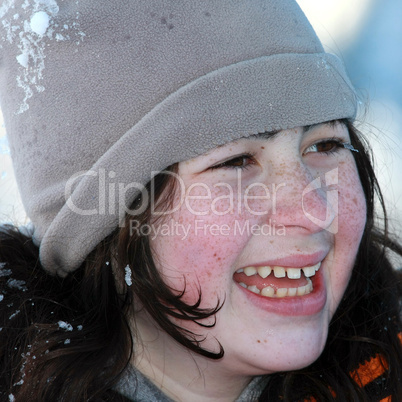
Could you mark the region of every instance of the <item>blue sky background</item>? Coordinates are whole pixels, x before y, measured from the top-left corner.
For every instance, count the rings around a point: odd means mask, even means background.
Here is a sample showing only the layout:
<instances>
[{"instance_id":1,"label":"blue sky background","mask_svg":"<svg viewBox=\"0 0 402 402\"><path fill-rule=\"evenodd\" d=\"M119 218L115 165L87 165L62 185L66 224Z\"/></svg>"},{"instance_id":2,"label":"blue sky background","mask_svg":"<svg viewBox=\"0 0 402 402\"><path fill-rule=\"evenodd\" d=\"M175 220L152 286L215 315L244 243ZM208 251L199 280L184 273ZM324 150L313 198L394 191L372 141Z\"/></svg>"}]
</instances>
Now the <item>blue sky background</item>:
<instances>
[{"instance_id":1,"label":"blue sky background","mask_svg":"<svg viewBox=\"0 0 402 402\"><path fill-rule=\"evenodd\" d=\"M369 89L371 98L391 100L402 107L402 0L375 0L372 5L368 16L362 28L350 47L343 51L343 56L351 78L356 87Z\"/></svg>"},{"instance_id":2,"label":"blue sky background","mask_svg":"<svg viewBox=\"0 0 402 402\"><path fill-rule=\"evenodd\" d=\"M368 122L374 125L370 131L374 150L377 160L377 170L386 198L394 230L402 234L402 219L402 0L377 0L373 3L361 30L350 46L343 51L343 55L351 80L357 88L367 95L368 106L371 110L367 116Z\"/></svg>"}]
</instances>

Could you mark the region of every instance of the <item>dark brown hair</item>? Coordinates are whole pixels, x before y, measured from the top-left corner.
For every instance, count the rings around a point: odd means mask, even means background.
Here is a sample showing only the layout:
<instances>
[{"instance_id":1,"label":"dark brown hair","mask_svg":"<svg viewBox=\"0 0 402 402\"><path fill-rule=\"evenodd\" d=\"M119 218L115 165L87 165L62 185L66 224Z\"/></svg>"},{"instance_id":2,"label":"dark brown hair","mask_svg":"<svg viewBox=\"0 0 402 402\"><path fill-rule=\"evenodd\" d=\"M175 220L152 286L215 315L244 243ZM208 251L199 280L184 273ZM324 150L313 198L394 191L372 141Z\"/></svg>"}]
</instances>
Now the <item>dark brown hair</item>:
<instances>
[{"instance_id":1,"label":"dark brown hair","mask_svg":"<svg viewBox=\"0 0 402 402\"><path fill-rule=\"evenodd\" d=\"M177 326L170 317L193 321L204 327L207 318L213 318L224 301L220 301L213 310L200 309L202 294L200 289L198 302L191 306L182 301L182 295L166 285L156 269L147 236L141 236L131 233L129 222L132 216L127 216L126 225L101 242L78 270L63 279L47 275L39 263L38 250L30 240L12 227L3 227L0 236L0 287L3 298L0 304L0 395L4 400L12 393L16 401L54 401L89 400L93 401L124 400L122 396L114 393L112 389L132 358L134 335L126 319L135 310L136 297L152 317L157 325L190 350L213 359L219 359L225 351L214 354L202 347L202 338ZM299 371L274 374L260 399L293 401L313 397L319 400L372 400L374 396L387 392L398 400L402 394L402 353L398 335L401 330L400 314L401 280L388 261L386 250L391 249L402 256L401 246L389 239L387 227L376 229L374 223L374 200L376 191L383 204L368 153L358 133L349 122L345 121L349 129L353 146L360 151L354 155L367 202L367 223L349 286L330 325L327 346L318 360L308 367ZM350 372L356 369L358 364L377 353L384 357L388 366L386 373L374 390L359 387L350 377ZM170 204L174 189L168 175L155 176L156 198L161 206ZM148 207L142 215L134 218L141 224L151 221L151 213ZM128 286L124 279L126 267L131 269L132 285ZM138 199L134 202L133 210L143 201ZM176 171L175 165L168 170Z\"/></svg>"}]
</instances>

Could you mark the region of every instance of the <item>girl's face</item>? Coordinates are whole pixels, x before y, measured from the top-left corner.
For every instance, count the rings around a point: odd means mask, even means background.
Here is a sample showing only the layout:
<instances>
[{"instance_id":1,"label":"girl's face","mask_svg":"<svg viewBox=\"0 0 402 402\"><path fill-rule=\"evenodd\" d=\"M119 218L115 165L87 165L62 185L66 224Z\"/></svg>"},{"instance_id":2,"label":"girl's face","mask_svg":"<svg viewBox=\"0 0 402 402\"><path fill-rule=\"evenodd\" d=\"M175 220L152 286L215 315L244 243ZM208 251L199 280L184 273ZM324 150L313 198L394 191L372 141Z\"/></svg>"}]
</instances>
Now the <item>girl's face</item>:
<instances>
[{"instance_id":1,"label":"girl's face","mask_svg":"<svg viewBox=\"0 0 402 402\"><path fill-rule=\"evenodd\" d=\"M212 363L220 366L221 371L240 376L249 376L298 369L308 365L318 358L326 341L329 323L343 295L349 280L365 224L366 206L352 151L343 145L350 142L347 128L342 123L324 123L318 125L281 131L273 135L260 135L238 140L215 149L209 153L179 164L175 204L175 211L154 222L150 240L156 264L165 282L178 293L184 291L183 300L190 304L195 304L201 291L202 299L201 308L214 308L220 301L224 305L216 315L216 324L210 329L190 322L176 321L179 325L205 338L202 347L217 352L219 341L225 352L223 359ZM166 350L167 338L160 335L152 340L154 350ZM139 333L148 331L152 324L147 320L139 321ZM164 347L157 348L158 342L163 342Z\"/></svg>"}]
</instances>

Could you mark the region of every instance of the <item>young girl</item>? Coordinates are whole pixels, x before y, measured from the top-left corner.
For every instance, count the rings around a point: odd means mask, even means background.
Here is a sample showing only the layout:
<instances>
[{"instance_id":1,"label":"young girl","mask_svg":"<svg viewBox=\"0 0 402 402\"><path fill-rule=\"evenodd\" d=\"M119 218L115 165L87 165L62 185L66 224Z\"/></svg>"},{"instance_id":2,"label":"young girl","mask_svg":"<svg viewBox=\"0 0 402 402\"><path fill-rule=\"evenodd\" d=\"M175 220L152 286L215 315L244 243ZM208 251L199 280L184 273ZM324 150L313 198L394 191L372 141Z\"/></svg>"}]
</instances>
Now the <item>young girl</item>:
<instances>
[{"instance_id":1,"label":"young girl","mask_svg":"<svg viewBox=\"0 0 402 402\"><path fill-rule=\"evenodd\" d=\"M1 317L0 346L0 394L4 401L328 401L399 401L402 396L400 278L388 259L388 249L402 255L402 247L388 238L387 227L375 227L374 195L382 201L365 142L352 123L356 113L356 96L339 58L325 52L301 10L293 0L147 1L15 1L6 1L0 9L2 23L0 76L1 104L20 190L32 224L25 228L2 227L0 242Z\"/></svg>"}]
</instances>

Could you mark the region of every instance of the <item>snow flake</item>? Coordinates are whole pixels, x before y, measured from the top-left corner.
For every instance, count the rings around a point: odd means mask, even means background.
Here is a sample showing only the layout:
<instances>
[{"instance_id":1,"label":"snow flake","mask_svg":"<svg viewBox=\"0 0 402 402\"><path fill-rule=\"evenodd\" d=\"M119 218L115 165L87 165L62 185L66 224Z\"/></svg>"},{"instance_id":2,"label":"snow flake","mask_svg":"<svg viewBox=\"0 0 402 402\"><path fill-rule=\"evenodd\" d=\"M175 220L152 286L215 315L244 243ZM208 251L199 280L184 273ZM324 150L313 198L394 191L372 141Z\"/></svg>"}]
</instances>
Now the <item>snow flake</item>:
<instances>
[{"instance_id":1,"label":"snow flake","mask_svg":"<svg viewBox=\"0 0 402 402\"><path fill-rule=\"evenodd\" d=\"M73 328L71 324L67 323L64 321L58 321L59 328L63 329L67 331L72 331L73 329Z\"/></svg>"},{"instance_id":2,"label":"snow flake","mask_svg":"<svg viewBox=\"0 0 402 402\"><path fill-rule=\"evenodd\" d=\"M6 263L0 263L0 277L9 276L13 273L12 272L11 269L5 269Z\"/></svg>"},{"instance_id":3,"label":"snow flake","mask_svg":"<svg viewBox=\"0 0 402 402\"><path fill-rule=\"evenodd\" d=\"M27 19L23 19L20 14L15 12L15 0L6 0L0 8L0 16L1 22L0 26L5 32L4 41L17 45L18 53L15 58L21 67L17 73L16 80L17 86L23 90L24 97L19 109L16 113L19 114L24 112L29 109L28 100L36 93L44 92L45 88L40 82L43 78L43 71L45 67L46 49L46 41L53 40L57 41L66 40L73 38L78 38L78 43L83 40L85 34L79 30L79 25L74 17L73 23L67 19L61 27L57 28L59 25L54 23L56 17L59 12L59 7L56 0L26 0L20 7L28 12Z\"/></svg>"},{"instance_id":4,"label":"snow flake","mask_svg":"<svg viewBox=\"0 0 402 402\"><path fill-rule=\"evenodd\" d=\"M326 71L327 69L326 74L328 77L330 74L331 67L328 63L324 58L320 58L317 62L317 67L320 68L324 68Z\"/></svg>"},{"instance_id":5,"label":"snow flake","mask_svg":"<svg viewBox=\"0 0 402 402\"><path fill-rule=\"evenodd\" d=\"M10 288L13 289L17 289L23 291L23 292L27 291L26 282L22 280L18 280L11 278L7 281L6 285Z\"/></svg>"},{"instance_id":6,"label":"snow flake","mask_svg":"<svg viewBox=\"0 0 402 402\"><path fill-rule=\"evenodd\" d=\"M50 17L46 12L42 11L38 11L32 15L30 22L30 27L32 31L41 36L43 36L46 32L49 26Z\"/></svg>"},{"instance_id":7,"label":"snow flake","mask_svg":"<svg viewBox=\"0 0 402 402\"><path fill-rule=\"evenodd\" d=\"M16 310L9 318L10 321L12 319L20 313L20 310Z\"/></svg>"},{"instance_id":8,"label":"snow flake","mask_svg":"<svg viewBox=\"0 0 402 402\"><path fill-rule=\"evenodd\" d=\"M128 264L125 268L125 281L127 285L127 286L131 286L132 284L131 270Z\"/></svg>"}]
</instances>

